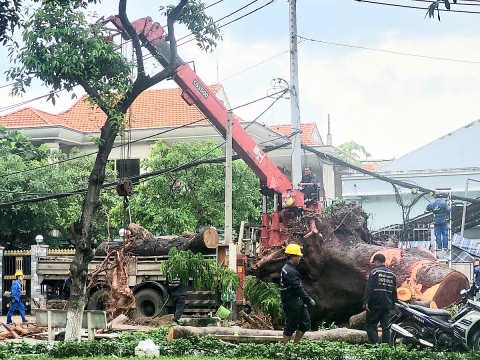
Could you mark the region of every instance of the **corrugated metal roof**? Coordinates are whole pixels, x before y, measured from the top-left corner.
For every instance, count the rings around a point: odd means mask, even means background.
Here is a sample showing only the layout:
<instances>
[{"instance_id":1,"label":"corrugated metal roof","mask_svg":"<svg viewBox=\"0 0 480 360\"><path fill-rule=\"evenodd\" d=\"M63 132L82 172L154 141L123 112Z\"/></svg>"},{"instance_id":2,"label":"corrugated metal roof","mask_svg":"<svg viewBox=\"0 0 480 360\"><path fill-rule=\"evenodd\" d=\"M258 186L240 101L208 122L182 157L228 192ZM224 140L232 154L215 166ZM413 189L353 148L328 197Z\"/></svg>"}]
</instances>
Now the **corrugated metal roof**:
<instances>
[{"instance_id":1,"label":"corrugated metal roof","mask_svg":"<svg viewBox=\"0 0 480 360\"><path fill-rule=\"evenodd\" d=\"M378 169L377 172L396 172L401 171L424 170L458 169L467 168L480 168L480 120L477 120L417 149L401 157Z\"/></svg>"}]
</instances>

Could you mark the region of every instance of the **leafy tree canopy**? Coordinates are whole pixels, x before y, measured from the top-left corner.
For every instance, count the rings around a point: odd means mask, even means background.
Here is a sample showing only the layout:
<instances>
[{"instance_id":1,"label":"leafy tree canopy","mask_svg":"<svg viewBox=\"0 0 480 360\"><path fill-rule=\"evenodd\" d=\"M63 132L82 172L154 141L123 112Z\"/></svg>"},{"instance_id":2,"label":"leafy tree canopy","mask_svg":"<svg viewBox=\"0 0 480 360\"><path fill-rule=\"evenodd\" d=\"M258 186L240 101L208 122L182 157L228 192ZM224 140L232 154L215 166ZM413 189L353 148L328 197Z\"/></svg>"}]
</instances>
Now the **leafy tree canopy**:
<instances>
[{"instance_id":1,"label":"leafy tree canopy","mask_svg":"<svg viewBox=\"0 0 480 360\"><path fill-rule=\"evenodd\" d=\"M0 155L3 159L0 163L0 182L0 203L10 202L39 197L44 195L70 192L87 186L89 173L94 160L92 156L75 159L79 154L74 149L69 156L59 151L50 154L46 146L35 147L25 136L16 131L10 131L0 127ZM44 235L45 243L56 247L60 245L59 241L72 241L71 226L80 219L83 200L82 194L35 203L29 203L10 207L0 208L0 240L2 245L10 249L26 248L35 243L34 239L37 234ZM101 207L94 220L93 236L100 241L108 238L109 230L106 210L122 200L114 193L110 191L101 193ZM112 181L115 177L113 171L109 171L107 177ZM57 238L51 235L51 230L60 230ZM68 160L70 161L58 163L58 160ZM52 163L52 166L44 166Z\"/></svg>"},{"instance_id":2,"label":"leafy tree canopy","mask_svg":"<svg viewBox=\"0 0 480 360\"><path fill-rule=\"evenodd\" d=\"M0 1L0 41L5 45L10 40L14 32L15 28L22 25L20 13L24 2L21 0L6 0L4 1ZM34 2L40 2L44 5L51 4L56 4L64 6L71 6L76 8L81 7L85 8L90 3L96 3L100 0L89 0L85 1L79 0L34 0Z\"/></svg>"},{"instance_id":3,"label":"leafy tree canopy","mask_svg":"<svg viewBox=\"0 0 480 360\"><path fill-rule=\"evenodd\" d=\"M371 157L371 155L365 148L365 147L359 144L354 141L348 141L335 148L338 152L338 157L343 160L349 163L358 166L362 165L360 160L364 157L367 158Z\"/></svg>"},{"instance_id":4,"label":"leafy tree canopy","mask_svg":"<svg viewBox=\"0 0 480 360\"><path fill-rule=\"evenodd\" d=\"M185 230L193 231L203 226L212 225L220 228L224 228L225 164L204 164L184 170L171 172L148 180L140 186L136 187L135 192L130 201L133 220L158 235L179 234ZM193 143L183 142L168 146L161 141L157 142L148 157L143 161L142 166L146 171L154 171L178 166L200 158L215 158L225 156L214 140L207 140ZM232 185L233 207L233 218L234 228L238 228L240 221L257 222L261 213L261 195L259 191L259 180L243 161L234 161L233 166ZM124 225L123 207L119 206L111 212L112 221L119 227Z\"/></svg>"}]
</instances>

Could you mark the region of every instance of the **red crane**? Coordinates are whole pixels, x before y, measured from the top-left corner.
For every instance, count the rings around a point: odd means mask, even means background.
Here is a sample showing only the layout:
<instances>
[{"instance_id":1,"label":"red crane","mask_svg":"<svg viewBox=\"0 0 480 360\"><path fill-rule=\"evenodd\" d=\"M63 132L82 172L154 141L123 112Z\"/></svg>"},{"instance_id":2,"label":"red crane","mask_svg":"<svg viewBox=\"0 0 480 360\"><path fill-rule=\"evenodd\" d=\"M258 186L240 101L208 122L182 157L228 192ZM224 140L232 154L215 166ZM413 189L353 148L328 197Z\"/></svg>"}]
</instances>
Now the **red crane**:
<instances>
[{"instance_id":1,"label":"red crane","mask_svg":"<svg viewBox=\"0 0 480 360\"><path fill-rule=\"evenodd\" d=\"M294 190L291 182L286 175L282 173L242 126L237 119L232 119L232 136L233 148L255 173L260 179L261 190L264 197L262 215L262 247L266 248L283 243L287 236L286 231L288 221L293 215L292 209L309 210L321 210L321 203L315 202L307 207L304 203L304 194L299 190ZM178 55L176 61L177 66L175 75L173 79L182 90L182 97L189 106L196 105L221 134L225 137L227 125L227 110L223 104L193 70ZM157 60L166 68L170 63L171 51L166 39L166 34L162 26L158 23L153 21L151 17L147 17L136 20L132 24L144 46L152 52L158 54ZM130 39L118 16L111 16L104 22L112 22L121 32L124 39ZM269 216L267 212L266 195L274 195L274 210ZM292 197L295 202L289 206L283 204L288 197Z\"/></svg>"}]
</instances>

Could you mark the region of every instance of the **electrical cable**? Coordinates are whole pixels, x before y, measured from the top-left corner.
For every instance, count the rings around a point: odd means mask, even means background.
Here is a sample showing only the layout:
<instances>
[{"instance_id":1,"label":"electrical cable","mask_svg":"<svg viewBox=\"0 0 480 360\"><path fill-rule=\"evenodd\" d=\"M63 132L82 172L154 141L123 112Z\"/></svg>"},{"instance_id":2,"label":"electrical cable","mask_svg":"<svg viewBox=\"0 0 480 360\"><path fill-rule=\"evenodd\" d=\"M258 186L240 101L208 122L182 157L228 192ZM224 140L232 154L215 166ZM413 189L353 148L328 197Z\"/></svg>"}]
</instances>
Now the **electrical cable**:
<instances>
[{"instance_id":1,"label":"electrical cable","mask_svg":"<svg viewBox=\"0 0 480 360\"><path fill-rule=\"evenodd\" d=\"M414 188L421 192L426 193L433 193L436 191L429 189L419 186L415 186L404 181L389 178L381 175L377 173L366 170L362 168L349 163L338 158L330 154L325 153L315 149L310 146L302 144L302 148L315 154L326 161L350 168L363 174L369 175L382 181L397 185L404 188L410 189ZM469 203L480 204L480 200L475 198L470 198L456 195L452 195L451 198L457 200L469 202Z\"/></svg>"},{"instance_id":2,"label":"electrical cable","mask_svg":"<svg viewBox=\"0 0 480 360\"><path fill-rule=\"evenodd\" d=\"M465 63L476 64L480 64L480 61L473 61L456 59L437 57L431 56L406 53L399 52L387 50L372 48L339 43L325 41L308 38L298 35L298 37L306 41L314 42L319 43L330 45L366 50L381 52L397 55L407 56L414 57L431 59L436 60ZM357 1L359 0L354 0Z\"/></svg>"},{"instance_id":3,"label":"electrical cable","mask_svg":"<svg viewBox=\"0 0 480 360\"><path fill-rule=\"evenodd\" d=\"M93 153L84 154L71 158L35 167L19 171L4 174L0 175L2 177L23 173L39 169L56 165L62 163L97 154L99 152L91 152ZM199 122L208 119L206 117L187 124L182 125L151 135L128 142L130 144L150 138L175 130L188 126L192 125ZM273 103L268 106L266 110L259 115L251 122L244 128L246 129L254 123L284 95L285 90L275 93L278 94L282 93ZM272 95L263 97L245 104L232 108L232 110L240 108L257 102L271 97ZM120 144L112 147L112 149L117 147L121 147L126 144L122 141ZM223 143L218 146L215 149L225 144Z\"/></svg>"},{"instance_id":4,"label":"electrical cable","mask_svg":"<svg viewBox=\"0 0 480 360\"><path fill-rule=\"evenodd\" d=\"M248 4L241 7L227 15L222 17L214 22L216 22L216 23L221 21L227 18L244 9L248 7L258 1L259 0L254 0ZM189 34L184 36L176 40L178 42L190 36L192 36L195 34L191 33Z\"/></svg>"},{"instance_id":5,"label":"electrical cable","mask_svg":"<svg viewBox=\"0 0 480 360\"><path fill-rule=\"evenodd\" d=\"M381 5L396 7L406 8L413 9L418 9L422 10L427 11L427 8L412 6L396 4L380 2L368 0L353 0L358 2L374 4ZM454 12L463 13L480 14L480 12L469 11L463 10L459 10L449 9L451 10L443 9L439 8L438 10L441 11Z\"/></svg>"},{"instance_id":6,"label":"electrical cable","mask_svg":"<svg viewBox=\"0 0 480 360\"><path fill-rule=\"evenodd\" d=\"M219 29L231 24L254 13L271 4L277 0L272 0L269 2L259 7L254 10L226 23L221 25L218 27ZM177 45L180 46L195 40L195 38L188 40L180 44Z\"/></svg>"},{"instance_id":7,"label":"electrical cable","mask_svg":"<svg viewBox=\"0 0 480 360\"><path fill-rule=\"evenodd\" d=\"M196 159L184 164L177 166L135 176L129 177L133 182L135 182L141 179L163 175L170 172L182 170L192 167L207 163L211 164L216 163L220 163L225 161L225 157L215 158L213 159L197 160L204 157L205 153ZM0 208L3 208L18 205L33 203L49 200L54 200L74 195L78 195L87 192L88 188L84 188L69 192L53 194L47 196L30 199L25 199L7 203L1 203ZM290 143L287 142L283 144L263 149L264 152L269 152L286 146ZM117 186L117 181L101 185L103 188ZM232 160L237 160L241 159L239 155L232 156ZM207 153L214 151L211 148Z\"/></svg>"}]
</instances>

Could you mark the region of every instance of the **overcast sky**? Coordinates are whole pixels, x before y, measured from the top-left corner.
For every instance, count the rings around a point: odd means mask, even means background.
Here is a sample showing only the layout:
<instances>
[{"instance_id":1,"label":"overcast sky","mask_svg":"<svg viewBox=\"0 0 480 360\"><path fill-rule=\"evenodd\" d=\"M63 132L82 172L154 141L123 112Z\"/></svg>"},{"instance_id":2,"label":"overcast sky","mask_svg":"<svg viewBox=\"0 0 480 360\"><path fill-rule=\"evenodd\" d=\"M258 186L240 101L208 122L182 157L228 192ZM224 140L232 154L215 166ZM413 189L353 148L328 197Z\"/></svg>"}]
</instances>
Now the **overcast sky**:
<instances>
[{"instance_id":1,"label":"overcast sky","mask_svg":"<svg viewBox=\"0 0 480 360\"><path fill-rule=\"evenodd\" d=\"M316 122L325 142L327 131L327 117L330 113L334 146L353 139L364 146L375 159L397 158L456 129L480 118L480 50L479 14L443 12L441 21L424 18L425 11L357 2L353 0L297 0L298 34L302 37L325 42L349 45L342 46L304 40L299 46L301 119L303 123ZM277 0L269 5L242 19L222 28L223 40L213 54L202 52L191 42L178 48L179 55L186 61L194 61L197 73L208 84L222 83L232 106L237 106L264 96L270 91L272 78L283 78L289 82L289 5L287 0ZM165 25L165 19L158 10L160 5L167 5L174 1L129 0L127 12L131 21L147 15ZM290 100L281 100L259 120L266 124L290 124ZM206 10L215 19L219 19L253 0L224 0ZM0 108L46 94L49 90L36 85L22 98L8 98L9 87L0 88ZM70 94L65 94L54 108L43 99L27 105L53 113L64 110L71 106ZM270 99L235 111L245 120L252 120L268 106ZM118 0L103 0L101 5L90 6L100 16L114 14L118 12ZM258 0L244 10L220 22L222 24L270 2L270 0ZM0 73L10 66L5 48L0 48ZM413 6L428 6L427 2L408 0L392 0L391 3ZM452 9L476 11L480 12L480 4L472 6L452 5ZM354 47L362 47L419 56L406 56ZM420 56L462 60L458 62L432 59ZM187 34L186 30L178 27L177 37ZM158 88L176 86L170 82L162 84ZM8 84L2 75L0 86ZM206 0L206 4L213 4L218 0ZM149 70L153 74L155 70L152 63Z\"/></svg>"}]
</instances>

